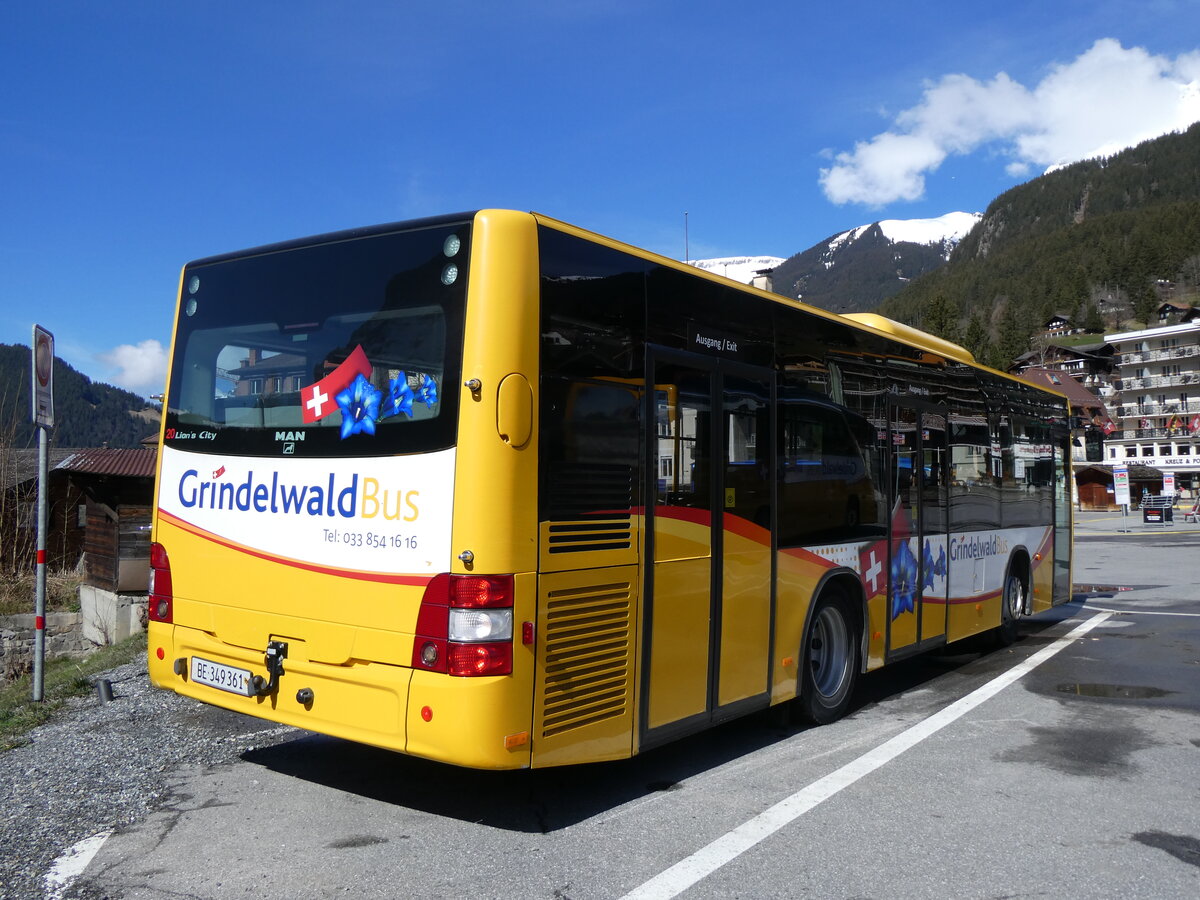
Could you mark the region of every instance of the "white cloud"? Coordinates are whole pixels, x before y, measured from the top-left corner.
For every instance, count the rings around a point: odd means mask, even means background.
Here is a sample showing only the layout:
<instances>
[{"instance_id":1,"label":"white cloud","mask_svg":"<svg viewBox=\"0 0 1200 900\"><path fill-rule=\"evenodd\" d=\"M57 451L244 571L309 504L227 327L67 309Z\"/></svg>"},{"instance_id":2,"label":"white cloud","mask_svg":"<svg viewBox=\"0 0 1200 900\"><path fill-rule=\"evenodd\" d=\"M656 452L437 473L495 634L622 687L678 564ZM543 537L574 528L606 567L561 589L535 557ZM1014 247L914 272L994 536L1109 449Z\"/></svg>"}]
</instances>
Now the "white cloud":
<instances>
[{"instance_id":1,"label":"white cloud","mask_svg":"<svg viewBox=\"0 0 1200 900\"><path fill-rule=\"evenodd\" d=\"M99 359L117 372L109 377L112 383L119 387L144 395L159 394L165 387L167 356L166 350L158 340L148 339L136 345L123 344L106 353L100 354Z\"/></svg>"},{"instance_id":2,"label":"white cloud","mask_svg":"<svg viewBox=\"0 0 1200 900\"><path fill-rule=\"evenodd\" d=\"M925 180L950 154L967 155L985 145L996 145L1009 160L1005 171L1014 176L1115 152L1161 134L1182 129L1200 119L1200 51L1183 54L1173 60L1103 38L1072 62L1058 65L1031 90L1002 73L986 83L957 73L926 85L921 103L895 117L893 128L836 155L832 166L820 170L820 182L828 199L836 204L857 203L876 207L898 200L917 200L924 194Z\"/></svg>"}]
</instances>

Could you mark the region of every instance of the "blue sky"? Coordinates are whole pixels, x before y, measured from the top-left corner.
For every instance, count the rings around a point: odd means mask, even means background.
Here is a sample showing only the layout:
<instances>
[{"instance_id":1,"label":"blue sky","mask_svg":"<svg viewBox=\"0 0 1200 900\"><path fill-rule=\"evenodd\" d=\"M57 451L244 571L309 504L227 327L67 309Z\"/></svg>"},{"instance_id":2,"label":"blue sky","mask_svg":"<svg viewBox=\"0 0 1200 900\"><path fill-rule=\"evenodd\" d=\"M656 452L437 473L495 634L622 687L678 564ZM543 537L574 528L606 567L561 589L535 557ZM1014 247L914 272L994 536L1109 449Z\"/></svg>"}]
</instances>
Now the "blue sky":
<instances>
[{"instance_id":1,"label":"blue sky","mask_svg":"<svg viewBox=\"0 0 1200 900\"><path fill-rule=\"evenodd\" d=\"M684 256L684 212L692 258L749 254L791 255L839 231L877 219L935 217L954 210L982 211L998 193L1055 165L1113 150L1200 119L1200 0L968 3L718 3L701 0L442 0L437 2L4 2L0 24L0 343L28 343L35 320L55 333L58 354L91 377L147 394L160 391L180 266L190 259L308 234L488 206L536 210L677 258Z\"/></svg>"}]
</instances>

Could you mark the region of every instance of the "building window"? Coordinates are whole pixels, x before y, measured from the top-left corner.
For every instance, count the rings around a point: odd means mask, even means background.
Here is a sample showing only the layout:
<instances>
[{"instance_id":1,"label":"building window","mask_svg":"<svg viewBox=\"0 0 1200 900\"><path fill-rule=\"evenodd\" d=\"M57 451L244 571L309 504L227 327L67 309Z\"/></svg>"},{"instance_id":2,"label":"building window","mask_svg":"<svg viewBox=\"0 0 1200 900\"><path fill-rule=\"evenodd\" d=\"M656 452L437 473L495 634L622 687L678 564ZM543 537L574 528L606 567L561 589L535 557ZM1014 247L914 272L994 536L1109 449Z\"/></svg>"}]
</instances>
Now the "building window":
<instances>
[{"instance_id":1,"label":"building window","mask_svg":"<svg viewBox=\"0 0 1200 900\"><path fill-rule=\"evenodd\" d=\"M1154 446L1141 446L1141 457L1154 457Z\"/></svg>"},{"instance_id":2,"label":"building window","mask_svg":"<svg viewBox=\"0 0 1200 900\"><path fill-rule=\"evenodd\" d=\"M1185 444L1181 444L1178 448L1178 455L1182 456L1186 456L1190 455L1190 446Z\"/></svg>"},{"instance_id":3,"label":"building window","mask_svg":"<svg viewBox=\"0 0 1200 900\"><path fill-rule=\"evenodd\" d=\"M1109 458L1114 460L1117 456L1117 447L1109 447Z\"/></svg>"},{"instance_id":4,"label":"building window","mask_svg":"<svg viewBox=\"0 0 1200 900\"><path fill-rule=\"evenodd\" d=\"M1128 444L1125 448L1125 455L1128 459L1130 457L1135 457L1137 454L1137 447Z\"/></svg>"}]
</instances>

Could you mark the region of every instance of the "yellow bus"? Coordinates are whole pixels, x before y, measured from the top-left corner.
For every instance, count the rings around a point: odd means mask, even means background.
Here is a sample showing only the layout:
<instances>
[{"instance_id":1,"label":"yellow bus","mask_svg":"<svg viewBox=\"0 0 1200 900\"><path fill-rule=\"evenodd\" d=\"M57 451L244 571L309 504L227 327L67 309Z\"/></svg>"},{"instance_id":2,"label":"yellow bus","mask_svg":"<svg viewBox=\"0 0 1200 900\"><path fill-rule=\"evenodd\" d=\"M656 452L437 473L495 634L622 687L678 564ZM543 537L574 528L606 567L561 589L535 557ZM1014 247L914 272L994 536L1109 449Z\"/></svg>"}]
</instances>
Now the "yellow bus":
<instances>
[{"instance_id":1,"label":"yellow bus","mask_svg":"<svg viewBox=\"0 0 1200 900\"><path fill-rule=\"evenodd\" d=\"M813 723L833 721L850 709L857 676L906 656L982 633L1011 642L1019 619L1070 599L1069 419L1065 398L976 364L965 349L876 316L839 316L721 278L534 213L490 210L313 237L192 262L182 272L157 477L148 652L152 682L188 697L271 720L448 763L495 770L620 759L750 712L789 703Z\"/></svg>"}]
</instances>

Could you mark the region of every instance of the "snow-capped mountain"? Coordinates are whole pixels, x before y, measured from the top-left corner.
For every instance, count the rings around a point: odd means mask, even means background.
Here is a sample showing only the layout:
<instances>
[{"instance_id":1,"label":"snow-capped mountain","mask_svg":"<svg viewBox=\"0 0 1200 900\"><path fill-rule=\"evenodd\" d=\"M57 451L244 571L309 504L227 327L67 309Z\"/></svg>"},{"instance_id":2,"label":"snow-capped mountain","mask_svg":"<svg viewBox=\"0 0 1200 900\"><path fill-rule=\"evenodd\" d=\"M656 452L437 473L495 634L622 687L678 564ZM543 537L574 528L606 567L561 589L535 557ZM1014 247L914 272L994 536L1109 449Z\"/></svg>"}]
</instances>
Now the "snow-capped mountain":
<instances>
[{"instance_id":1,"label":"snow-capped mountain","mask_svg":"<svg viewBox=\"0 0 1200 900\"><path fill-rule=\"evenodd\" d=\"M936 218L901 220L883 220L846 231L830 239L827 244L828 265L833 266L838 249L861 238L874 226L878 226L884 237L894 243L910 243L940 246L946 258L958 243L983 216L978 213L952 212Z\"/></svg>"},{"instance_id":2,"label":"snow-capped mountain","mask_svg":"<svg viewBox=\"0 0 1200 900\"><path fill-rule=\"evenodd\" d=\"M954 248L983 216L975 213L953 212L937 218L904 220L882 220L841 232L786 260L777 267L773 275L775 291L839 313L869 311L897 292L910 280L944 265Z\"/></svg>"},{"instance_id":3,"label":"snow-capped mountain","mask_svg":"<svg viewBox=\"0 0 1200 900\"><path fill-rule=\"evenodd\" d=\"M773 269L785 262L783 258L771 256L735 256L691 261L691 265L704 270L727 277L745 284L750 284L757 271Z\"/></svg>"}]
</instances>

